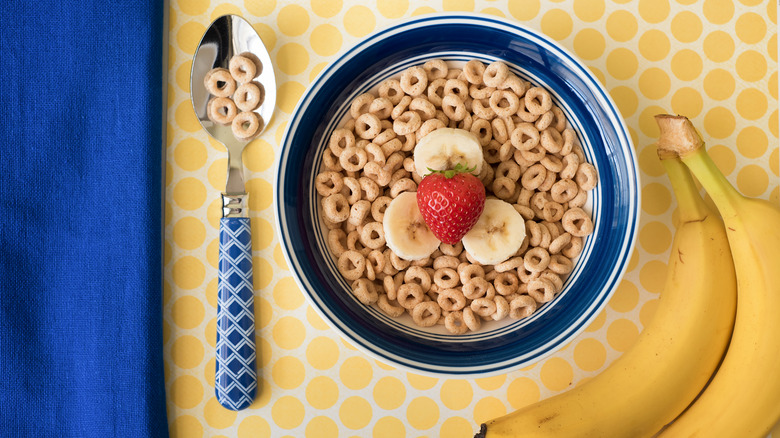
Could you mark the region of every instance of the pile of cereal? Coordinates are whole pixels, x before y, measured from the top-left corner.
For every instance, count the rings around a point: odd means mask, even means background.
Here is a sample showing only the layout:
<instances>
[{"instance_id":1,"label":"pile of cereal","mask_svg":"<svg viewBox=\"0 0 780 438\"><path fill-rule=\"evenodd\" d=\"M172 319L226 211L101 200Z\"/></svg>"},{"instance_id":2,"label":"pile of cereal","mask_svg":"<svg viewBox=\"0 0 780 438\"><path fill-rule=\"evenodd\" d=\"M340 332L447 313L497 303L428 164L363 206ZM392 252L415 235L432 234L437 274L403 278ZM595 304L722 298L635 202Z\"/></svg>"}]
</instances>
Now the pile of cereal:
<instances>
[{"instance_id":1,"label":"pile of cereal","mask_svg":"<svg viewBox=\"0 0 780 438\"><path fill-rule=\"evenodd\" d=\"M451 68L445 61L437 59L405 70L399 79L391 78L380 84L377 95L364 93L351 102L350 119L332 134L322 160L322 170L314 179L328 229L327 242L343 277L351 282L353 294L365 305L375 304L391 318L409 313L416 324L426 327L441 323L454 335L479 330L483 321L526 318L557 295L583 247L583 238L593 232L592 218L582 209L598 180L596 168L587 162L573 130L569 127L561 109L555 106L548 91L519 78L502 61L486 65L477 60L468 61L462 69ZM442 244L430 257L415 261L404 260L387 247L383 230L384 210L401 192L415 192L422 178L415 170L413 154L417 141L443 126L466 130L476 135L483 150L484 160L479 177L488 195L510 203L526 222L526 236L521 248L510 259L495 265L480 265L463 248L463 244Z\"/></svg>"},{"instance_id":2,"label":"pile of cereal","mask_svg":"<svg viewBox=\"0 0 780 438\"><path fill-rule=\"evenodd\" d=\"M215 68L208 72L204 79L204 84L208 92L215 97L209 100L207 110L208 118L215 123L223 125L231 125L234 136L241 141L249 141L258 135L264 127L264 122L260 116L254 112L263 102L265 95L265 90L261 83L253 80L262 73L262 63L253 53L245 52L231 58L229 62L229 69Z\"/></svg>"}]
</instances>

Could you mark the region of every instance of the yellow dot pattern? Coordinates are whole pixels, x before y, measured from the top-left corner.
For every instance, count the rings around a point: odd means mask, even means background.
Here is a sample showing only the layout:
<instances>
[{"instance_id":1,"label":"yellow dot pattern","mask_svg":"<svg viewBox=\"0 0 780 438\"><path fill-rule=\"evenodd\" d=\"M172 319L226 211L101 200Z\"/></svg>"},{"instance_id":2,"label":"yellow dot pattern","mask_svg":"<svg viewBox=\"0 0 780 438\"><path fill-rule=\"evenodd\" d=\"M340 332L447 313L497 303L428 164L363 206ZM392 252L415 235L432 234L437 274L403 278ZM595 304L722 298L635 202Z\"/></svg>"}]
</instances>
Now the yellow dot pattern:
<instances>
[{"instance_id":1,"label":"yellow dot pattern","mask_svg":"<svg viewBox=\"0 0 780 438\"><path fill-rule=\"evenodd\" d=\"M163 324L165 372L170 436L175 437L336 437L473 436L478 424L571 388L596 375L629 348L654 314L663 288L677 205L654 145L658 132L653 116L663 111L688 115L700 129L715 162L742 193L778 202L778 88L776 3L753 0L513 0L507 3L493 0L313 0L301 3L291 0L171 0L169 14L165 187ZM640 172L641 215L637 244L626 273L605 309L565 348L537 364L506 374L476 379L444 379L410 373L370 358L339 338L306 301L287 266L278 239L272 205L275 167L281 138L297 102L320 71L368 34L414 16L445 11L475 12L497 16L539 30L577 55L607 89L625 120L635 146ZM227 161L224 149L201 129L189 100L189 77L192 55L210 20L224 13L239 13L253 24L269 51L277 80L277 107L266 131L244 150L252 227L259 379L257 400L247 410L236 412L224 410L214 398L218 235L221 212L219 195L225 183Z\"/></svg>"}]
</instances>

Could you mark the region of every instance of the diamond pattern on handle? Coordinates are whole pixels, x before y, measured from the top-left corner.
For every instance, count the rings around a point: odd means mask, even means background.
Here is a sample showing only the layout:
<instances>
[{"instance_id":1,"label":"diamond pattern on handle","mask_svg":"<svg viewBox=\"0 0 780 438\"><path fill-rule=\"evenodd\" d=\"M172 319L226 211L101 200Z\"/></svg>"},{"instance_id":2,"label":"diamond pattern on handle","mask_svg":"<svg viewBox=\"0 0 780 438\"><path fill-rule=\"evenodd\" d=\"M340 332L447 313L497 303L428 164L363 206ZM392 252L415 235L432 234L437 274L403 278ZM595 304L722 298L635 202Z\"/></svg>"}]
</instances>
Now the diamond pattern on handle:
<instances>
[{"instance_id":1,"label":"diamond pattern on handle","mask_svg":"<svg viewBox=\"0 0 780 438\"><path fill-rule=\"evenodd\" d=\"M233 410L239 410L248 407L254 399L257 386L254 305L251 240L251 231L249 218L221 218L220 228L217 324L215 392L218 400L223 407Z\"/></svg>"}]
</instances>

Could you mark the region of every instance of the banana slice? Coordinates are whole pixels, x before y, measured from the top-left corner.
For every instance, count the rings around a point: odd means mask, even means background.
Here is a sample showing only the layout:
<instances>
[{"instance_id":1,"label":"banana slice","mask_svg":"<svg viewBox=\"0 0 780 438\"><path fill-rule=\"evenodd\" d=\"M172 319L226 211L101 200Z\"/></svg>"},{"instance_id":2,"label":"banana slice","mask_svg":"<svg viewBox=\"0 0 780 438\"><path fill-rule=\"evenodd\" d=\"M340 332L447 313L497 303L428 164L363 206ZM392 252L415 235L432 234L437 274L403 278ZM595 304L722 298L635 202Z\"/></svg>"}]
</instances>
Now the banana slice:
<instances>
[{"instance_id":1,"label":"banana slice","mask_svg":"<svg viewBox=\"0 0 780 438\"><path fill-rule=\"evenodd\" d=\"M416 192L403 192L390 202L384 214L383 225L387 246L392 250L402 259L411 261L423 259L432 254L439 246L441 242L435 237L426 224L419 210L416 197Z\"/></svg>"},{"instance_id":2,"label":"banana slice","mask_svg":"<svg viewBox=\"0 0 780 438\"><path fill-rule=\"evenodd\" d=\"M416 172L422 177L430 173L429 168L435 170L444 170L453 169L459 162L467 168L475 168L473 175L479 175L483 161L483 151L477 137L469 131L452 128L440 128L428 134L419 141L414 150L414 160Z\"/></svg>"},{"instance_id":3,"label":"banana slice","mask_svg":"<svg viewBox=\"0 0 780 438\"><path fill-rule=\"evenodd\" d=\"M497 199L487 199L481 216L473 228L463 237L462 241L464 248L475 260L484 265L491 265L500 263L505 261L515 254L521 246L526 235L525 222L521 215L507 202Z\"/></svg>"}]
</instances>

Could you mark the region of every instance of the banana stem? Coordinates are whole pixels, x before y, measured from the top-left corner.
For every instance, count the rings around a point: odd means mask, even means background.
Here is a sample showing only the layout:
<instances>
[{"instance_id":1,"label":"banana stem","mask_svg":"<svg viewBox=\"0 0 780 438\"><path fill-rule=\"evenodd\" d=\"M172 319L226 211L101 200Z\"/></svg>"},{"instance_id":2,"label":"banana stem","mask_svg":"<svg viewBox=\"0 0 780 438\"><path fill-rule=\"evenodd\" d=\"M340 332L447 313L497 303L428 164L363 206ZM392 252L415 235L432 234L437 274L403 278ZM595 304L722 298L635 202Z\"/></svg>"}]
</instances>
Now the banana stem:
<instances>
[{"instance_id":1,"label":"banana stem","mask_svg":"<svg viewBox=\"0 0 780 438\"><path fill-rule=\"evenodd\" d=\"M663 114L654 116L660 129L660 137L657 143L658 153L662 160L677 156L682 160L710 195L724 218L736 215L736 205L742 197L728 181L708 155L702 138L687 117Z\"/></svg>"},{"instance_id":2,"label":"banana stem","mask_svg":"<svg viewBox=\"0 0 780 438\"><path fill-rule=\"evenodd\" d=\"M706 218L710 212L699 193L690 172L679 158L664 158L660 160L666 170L678 203L679 214L681 223L700 221Z\"/></svg>"}]
</instances>

